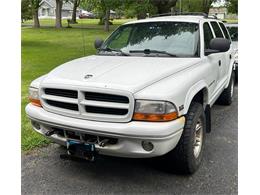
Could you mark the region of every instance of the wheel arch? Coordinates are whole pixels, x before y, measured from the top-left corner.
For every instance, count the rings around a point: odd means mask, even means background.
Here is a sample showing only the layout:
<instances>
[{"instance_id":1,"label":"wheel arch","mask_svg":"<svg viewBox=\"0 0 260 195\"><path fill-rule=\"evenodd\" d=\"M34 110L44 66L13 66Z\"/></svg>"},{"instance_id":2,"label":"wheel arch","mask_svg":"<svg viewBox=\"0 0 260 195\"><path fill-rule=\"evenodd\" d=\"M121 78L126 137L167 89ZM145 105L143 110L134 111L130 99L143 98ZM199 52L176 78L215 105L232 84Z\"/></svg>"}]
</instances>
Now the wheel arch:
<instances>
[{"instance_id":1,"label":"wheel arch","mask_svg":"<svg viewBox=\"0 0 260 195\"><path fill-rule=\"evenodd\" d=\"M191 102L195 101L202 104L204 108L204 110L207 105L209 100L209 98L207 85L204 81L200 81L191 87L188 92L185 99L184 114L186 114L188 112Z\"/></svg>"},{"instance_id":2,"label":"wheel arch","mask_svg":"<svg viewBox=\"0 0 260 195\"><path fill-rule=\"evenodd\" d=\"M236 68L235 65L236 67L235 62L234 60L231 60L229 68L228 73L227 81L225 87L226 89L228 87L229 83L232 73Z\"/></svg>"}]
</instances>

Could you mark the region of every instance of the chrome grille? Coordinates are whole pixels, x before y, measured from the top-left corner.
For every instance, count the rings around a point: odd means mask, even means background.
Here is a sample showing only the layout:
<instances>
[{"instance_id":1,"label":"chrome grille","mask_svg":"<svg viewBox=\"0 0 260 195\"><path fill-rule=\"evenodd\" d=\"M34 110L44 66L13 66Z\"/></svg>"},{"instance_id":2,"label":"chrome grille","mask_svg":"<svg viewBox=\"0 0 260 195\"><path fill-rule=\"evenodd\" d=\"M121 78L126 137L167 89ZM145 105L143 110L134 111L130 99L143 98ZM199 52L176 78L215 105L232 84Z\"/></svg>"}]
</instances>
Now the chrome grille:
<instances>
[{"instance_id":1,"label":"chrome grille","mask_svg":"<svg viewBox=\"0 0 260 195\"><path fill-rule=\"evenodd\" d=\"M127 122L131 120L133 109L134 104L134 100L132 96L129 92L115 91L101 89L100 93L97 89L92 90L82 89L72 89L50 88L42 88L41 93L41 99L43 103L43 107L47 110L60 114L86 119L104 121Z\"/></svg>"}]
</instances>

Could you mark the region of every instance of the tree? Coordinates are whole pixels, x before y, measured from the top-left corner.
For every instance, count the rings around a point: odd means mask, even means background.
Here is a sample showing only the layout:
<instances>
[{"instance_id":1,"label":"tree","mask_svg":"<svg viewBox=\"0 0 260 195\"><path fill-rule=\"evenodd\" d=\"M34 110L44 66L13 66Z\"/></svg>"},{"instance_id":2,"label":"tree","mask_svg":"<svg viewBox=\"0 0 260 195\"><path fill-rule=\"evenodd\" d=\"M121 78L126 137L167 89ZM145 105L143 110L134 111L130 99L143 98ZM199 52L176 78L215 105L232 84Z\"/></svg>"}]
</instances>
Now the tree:
<instances>
[{"instance_id":1,"label":"tree","mask_svg":"<svg viewBox=\"0 0 260 195\"><path fill-rule=\"evenodd\" d=\"M143 19L147 17L147 13L151 14L152 13L156 13L156 11L154 7L151 3L151 0L129 0L125 2L125 10L127 10L126 13L127 15L130 14L130 17L137 17L137 19Z\"/></svg>"},{"instance_id":2,"label":"tree","mask_svg":"<svg viewBox=\"0 0 260 195\"><path fill-rule=\"evenodd\" d=\"M81 0L74 0L73 3L73 7L72 18L71 23L77 23L76 18L76 14L78 6L79 7Z\"/></svg>"},{"instance_id":3,"label":"tree","mask_svg":"<svg viewBox=\"0 0 260 195\"><path fill-rule=\"evenodd\" d=\"M228 10L228 12L236 14L238 13L238 0L227 0L226 5L226 6Z\"/></svg>"},{"instance_id":4,"label":"tree","mask_svg":"<svg viewBox=\"0 0 260 195\"><path fill-rule=\"evenodd\" d=\"M56 0L56 8L55 12L56 14L56 18L55 27L58 28L62 28L62 10L63 0Z\"/></svg>"},{"instance_id":5,"label":"tree","mask_svg":"<svg viewBox=\"0 0 260 195\"><path fill-rule=\"evenodd\" d=\"M157 14L161 14L171 12L171 9L173 6L174 8L177 2L177 0L166 0L160 1L162 0L151 0L151 4L157 9Z\"/></svg>"},{"instance_id":6,"label":"tree","mask_svg":"<svg viewBox=\"0 0 260 195\"><path fill-rule=\"evenodd\" d=\"M115 9L119 7L120 6L124 5L124 1L126 0L86 0L86 3L89 4L89 7L94 7L94 10L92 11L96 12L100 19L100 24L104 24L104 29L105 31L109 31L109 26L111 22L110 21L110 11L111 9Z\"/></svg>"},{"instance_id":7,"label":"tree","mask_svg":"<svg viewBox=\"0 0 260 195\"><path fill-rule=\"evenodd\" d=\"M203 5L202 3L203 11L203 12L208 14L209 12L209 8L210 10L211 4L216 0L203 0Z\"/></svg>"},{"instance_id":8,"label":"tree","mask_svg":"<svg viewBox=\"0 0 260 195\"><path fill-rule=\"evenodd\" d=\"M23 23L25 19L26 20L32 19L32 12L31 7L31 3L30 1L32 0L22 0L21 3L21 19Z\"/></svg>"},{"instance_id":9,"label":"tree","mask_svg":"<svg viewBox=\"0 0 260 195\"><path fill-rule=\"evenodd\" d=\"M211 4L220 0L182 0L180 3L180 0L178 0L177 4L176 5L176 9L181 12L199 12L208 13L210 8L213 5Z\"/></svg>"},{"instance_id":10,"label":"tree","mask_svg":"<svg viewBox=\"0 0 260 195\"><path fill-rule=\"evenodd\" d=\"M171 8L175 7L177 0L135 0L128 0L127 2L126 0L126 5L127 9L126 14L128 15L129 13L131 18L134 13L137 18L138 19L143 19L147 17L147 13L151 14L149 15L157 14L161 14L171 12Z\"/></svg>"},{"instance_id":11,"label":"tree","mask_svg":"<svg viewBox=\"0 0 260 195\"><path fill-rule=\"evenodd\" d=\"M33 27L35 28L39 28L40 26L38 14L38 8L39 10L41 0L31 0L31 7L34 23Z\"/></svg>"}]
</instances>

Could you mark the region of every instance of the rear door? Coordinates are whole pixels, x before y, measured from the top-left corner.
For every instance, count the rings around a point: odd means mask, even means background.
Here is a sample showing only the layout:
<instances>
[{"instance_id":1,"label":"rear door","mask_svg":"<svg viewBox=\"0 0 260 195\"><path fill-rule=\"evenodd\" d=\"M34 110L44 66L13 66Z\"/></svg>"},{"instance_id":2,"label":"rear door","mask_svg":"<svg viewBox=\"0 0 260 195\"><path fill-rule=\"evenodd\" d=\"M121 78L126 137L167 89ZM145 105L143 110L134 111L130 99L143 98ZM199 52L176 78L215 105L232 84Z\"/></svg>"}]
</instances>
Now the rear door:
<instances>
[{"instance_id":1,"label":"rear door","mask_svg":"<svg viewBox=\"0 0 260 195\"><path fill-rule=\"evenodd\" d=\"M225 64L226 66L224 68L224 75L226 75L227 76L229 72L230 62L231 64L231 59L234 58L234 53L235 55L233 47L231 44L231 49L227 52L226 53L225 58L226 62ZM224 35L226 39L227 39L231 42L229 43L232 43L232 41L229 35L228 31L225 26L222 22L219 22L219 24Z\"/></svg>"},{"instance_id":2,"label":"rear door","mask_svg":"<svg viewBox=\"0 0 260 195\"><path fill-rule=\"evenodd\" d=\"M217 58L217 62L219 67L219 76L218 85L217 83L218 88L222 88L225 83L226 79L227 79L227 75L228 69L230 63L230 59L231 50L227 51L229 52L222 53L224 52L220 53L213 54L210 56L214 56ZM225 36L222 31L218 22L214 21L211 21L210 23L214 32L216 38L225 38Z\"/></svg>"}]
</instances>

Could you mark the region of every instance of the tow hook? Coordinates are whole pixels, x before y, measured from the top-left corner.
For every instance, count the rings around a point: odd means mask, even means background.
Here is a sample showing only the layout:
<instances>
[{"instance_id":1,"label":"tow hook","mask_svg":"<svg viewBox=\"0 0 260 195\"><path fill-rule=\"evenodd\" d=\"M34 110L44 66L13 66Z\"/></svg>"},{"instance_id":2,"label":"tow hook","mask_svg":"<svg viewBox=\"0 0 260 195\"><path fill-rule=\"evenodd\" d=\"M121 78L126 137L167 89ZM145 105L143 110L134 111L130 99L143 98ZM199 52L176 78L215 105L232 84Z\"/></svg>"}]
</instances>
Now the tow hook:
<instances>
[{"instance_id":1,"label":"tow hook","mask_svg":"<svg viewBox=\"0 0 260 195\"><path fill-rule=\"evenodd\" d=\"M99 142L99 146L102 147L104 147L109 141L109 139L103 139L103 140Z\"/></svg>"},{"instance_id":2,"label":"tow hook","mask_svg":"<svg viewBox=\"0 0 260 195\"><path fill-rule=\"evenodd\" d=\"M54 134L56 130L49 130L51 131L47 131L45 134L45 136L49 136L48 137Z\"/></svg>"}]
</instances>

